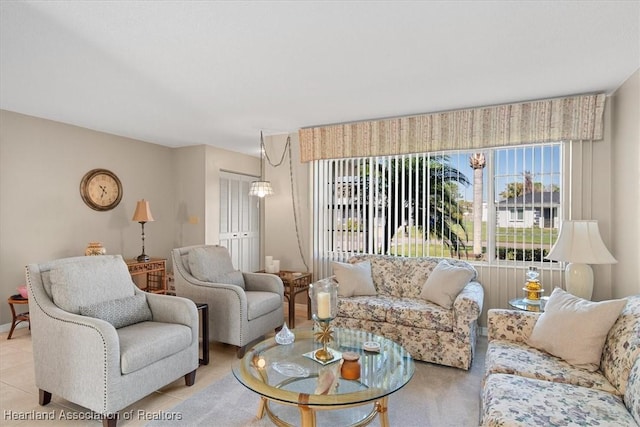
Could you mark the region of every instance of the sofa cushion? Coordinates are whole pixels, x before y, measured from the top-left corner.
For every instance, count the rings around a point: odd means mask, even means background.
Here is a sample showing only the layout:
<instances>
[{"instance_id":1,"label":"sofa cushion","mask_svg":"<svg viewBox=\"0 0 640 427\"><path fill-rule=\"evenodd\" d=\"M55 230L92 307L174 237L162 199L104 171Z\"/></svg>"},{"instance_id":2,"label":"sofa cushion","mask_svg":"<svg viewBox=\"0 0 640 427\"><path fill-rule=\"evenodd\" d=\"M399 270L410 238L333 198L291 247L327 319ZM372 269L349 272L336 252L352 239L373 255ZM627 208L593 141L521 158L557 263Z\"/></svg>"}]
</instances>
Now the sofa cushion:
<instances>
[{"instance_id":1,"label":"sofa cushion","mask_svg":"<svg viewBox=\"0 0 640 427\"><path fill-rule=\"evenodd\" d=\"M370 261L365 261L353 264L336 262L332 262L332 266L335 277L339 285L338 290L338 295L342 297L361 296L372 296L377 294L376 290L374 286L371 271L371 265Z\"/></svg>"},{"instance_id":2,"label":"sofa cushion","mask_svg":"<svg viewBox=\"0 0 640 427\"><path fill-rule=\"evenodd\" d=\"M640 295L627 297L627 303L610 330L603 350L601 362L601 370L608 379L621 393L625 392L627 379L630 371L634 363L640 359Z\"/></svg>"},{"instance_id":3,"label":"sofa cushion","mask_svg":"<svg viewBox=\"0 0 640 427\"><path fill-rule=\"evenodd\" d=\"M132 280L127 267L121 256L106 256L87 257L83 262L64 264L52 269L50 273L52 299L57 306L68 312L79 314L81 306L88 306L106 301L130 297L135 294L135 285Z\"/></svg>"},{"instance_id":4,"label":"sofa cushion","mask_svg":"<svg viewBox=\"0 0 640 427\"><path fill-rule=\"evenodd\" d=\"M189 267L192 275L197 279L204 282L231 284L245 287L244 279L242 273L234 268L227 248L218 245L214 246L197 247L189 251Z\"/></svg>"},{"instance_id":5,"label":"sofa cushion","mask_svg":"<svg viewBox=\"0 0 640 427\"><path fill-rule=\"evenodd\" d=\"M143 322L118 329L120 348L121 374L128 374L181 351L189 346L193 340L191 329L185 325L156 322Z\"/></svg>"},{"instance_id":6,"label":"sofa cushion","mask_svg":"<svg viewBox=\"0 0 640 427\"><path fill-rule=\"evenodd\" d=\"M386 321L393 324L403 325L417 328L438 330L441 331L453 331L453 311L424 300L416 298L396 298L393 303L387 310L387 314Z\"/></svg>"},{"instance_id":7,"label":"sofa cushion","mask_svg":"<svg viewBox=\"0 0 640 427\"><path fill-rule=\"evenodd\" d=\"M531 347L524 343L504 340L492 340L488 346L485 358L485 375L497 373L511 374L553 382L557 382L597 389L613 394L622 395L607 379L603 374L597 371L593 372L576 367L561 359L545 352Z\"/></svg>"},{"instance_id":8,"label":"sofa cushion","mask_svg":"<svg viewBox=\"0 0 640 427\"><path fill-rule=\"evenodd\" d=\"M247 316L248 320L253 320L278 309L282 304L282 300L279 294L273 292L253 291L249 291L245 293L247 300Z\"/></svg>"},{"instance_id":9,"label":"sofa cushion","mask_svg":"<svg viewBox=\"0 0 640 427\"><path fill-rule=\"evenodd\" d=\"M555 288L550 297L545 307L545 311L538 320L528 340L528 344L562 358L573 365L581 366L593 372L599 368L602 351L608 333L626 303L625 299L591 302L572 295L559 288Z\"/></svg>"},{"instance_id":10,"label":"sofa cushion","mask_svg":"<svg viewBox=\"0 0 640 427\"><path fill-rule=\"evenodd\" d=\"M147 303L145 294L140 294L129 297L106 301L86 306L80 306L80 314L86 316L102 319L112 324L116 329L137 323L152 320L152 313Z\"/></svg>"},{"instance_id":11,"label":"sofa cushion","mask_svg":"<svg viewBox=\"0 0 640 427\"><path fill-rule=\"evenodd\" d=\"M423 286L420 294L420 298L430 301L447 309L451 308L455 299L460 292L469 282L474 276L474 272L468 268L450 264L447 260L441 260L428 277Z\"/></svg>"},{"instance_id":12,"label":"sofa cushion","mask_svg":"<svg viewBox=\"0 0 640 427\"><path fill-rule=\"evenodd\" d=\"M338 298L338 316L363 320L368 320L382 322L386 321L388 311L394 302L394 298L383 296L378 296L374 297L366 296L358 296L360 297Z\"/></svg>"},{"instance_id":13,"label":"sofa cushion","mask_svg":"<svg viewBox=\"0 0 640 427\"><path fill-rule=\"evenodd\" d=\"M483 427L496 426L563 426L567 427L588 426L638 427L624 405L620 397L603 391L561 383L555 383L507 374L491 374L485 381L482 391L482 406L481 423Z\"/></svg>"}]
</instances>

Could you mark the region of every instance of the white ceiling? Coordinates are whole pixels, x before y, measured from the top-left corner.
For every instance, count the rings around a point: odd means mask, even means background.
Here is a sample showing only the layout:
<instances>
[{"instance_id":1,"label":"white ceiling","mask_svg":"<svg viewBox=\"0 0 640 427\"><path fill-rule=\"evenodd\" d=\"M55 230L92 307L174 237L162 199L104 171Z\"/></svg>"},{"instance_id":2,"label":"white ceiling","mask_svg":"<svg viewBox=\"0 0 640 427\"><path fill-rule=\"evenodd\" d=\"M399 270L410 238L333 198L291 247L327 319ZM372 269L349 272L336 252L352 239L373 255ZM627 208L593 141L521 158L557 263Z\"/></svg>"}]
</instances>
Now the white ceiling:
<instances>
[{"instance_id":1,"label":"white ceiling","mask_svg":"<svg viewBox=\"0 0 640 427\"><path fill-rule=\"evenodd\" d=\"M0 108L169 146L207 144L257 156L261 129L268 135L294 132L306 126L431 112L617 89L640 65L640 0L626 1L235 1L2 1L0 5Z\"/></svg>"}]
</instances>

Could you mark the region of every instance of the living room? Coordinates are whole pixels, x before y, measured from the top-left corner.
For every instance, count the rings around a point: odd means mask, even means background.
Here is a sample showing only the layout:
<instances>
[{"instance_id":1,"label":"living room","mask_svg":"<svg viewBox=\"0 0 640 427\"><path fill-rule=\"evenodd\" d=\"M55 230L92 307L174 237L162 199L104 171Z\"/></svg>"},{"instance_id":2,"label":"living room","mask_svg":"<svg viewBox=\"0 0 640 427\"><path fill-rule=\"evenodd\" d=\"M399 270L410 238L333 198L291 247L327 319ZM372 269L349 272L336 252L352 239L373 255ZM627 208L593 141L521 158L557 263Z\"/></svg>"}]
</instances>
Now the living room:
<instances>
[{"instance_id":1,"label":"living room","mask_svg":"<svg viewBox=\"0 0 640 427\"><path fill-rule=\"evenodd\" d=\"M261 129L286 129L265 134L265 150L276 161L285 150L288 137L291 143L292 172L287 160L278 168L265 164L264 177L272 183L276 194L260 201L262 212L261 255L272 255L286 269L303 271L307 269L299 252L299 235L304 258L313 264L312 231L313 227L311 163L300 162L299 128L327 123L323 118L288 129L277 120L270 124L248 116L246 120L250 142L242 151L235 151L205 135L184 146L118 133L92 115L106 109L131 109L128 113L142 112L141 121L171 122L171 117L153 116L152 99L138 106L127 105L127 101L107 98L85 110L82 117L74 117L63 107L65 93L44 91L43 104L61 104L58 115L47 116L14 101L8 106L3 98L0 115L0 288L5 297L15 294L18 286L25 283L24 266L30 263L83 255L88 242L101 241L109 254L120 254L130 259L141 253L140 224L131 219L139 199L149 200L155 221L145 224L145 244L148 255L169 259L172 248L205 243L219 243L220 201L220 172L229 172L256 177L261 176L261 160L258 152ZM639 236L640 200L637 181L640 133L637 119L640 114L640 70L638 66L640 48L636 37L634 50L628 51L636 65L613 87L592 86L583 88L579 93L606 93L603 139L590 144L580 156L587 160L573 166L571 178L575 193L572 208L573 219L597 219L604 242L618 262L612 265L594 265L595 283L593 301L625 297L640 293L638 258L636 248ZM525 264L519 269L480 264L476 266L486 296L479 326L486 328L486 312L493 308L507 308L509 299L520 296L525 277ZM83 174L95 168L104 168L114 172L122 182L123 194L120 204L112 211L98 212L87 207L80 196L79 187ZM480 108L484 106L574 95L577 89L560 87L541 91L539 95L505 96L502 103L489 99L446 109ZM409 105L392 114L386 109L364 111L357 117L345 117L339 121L370 120L379 117L437 112L419 105ZM183 114L195 122L217 122L202 111L193 112L187 105ZM96 54L90 57L96 68L109 69L115 73L124 73ZM55 19L47 24L44 13L36 10L34 19L42 25L41 30L56 27ZM0 318L3 331L7 331L12 318L5 303ZM291 176L295 183L298 223L297 233L292 207ZM74 48L87 43L70 33L63 35ZM324 90L315 83L306 91L311 110L315 90ZM2 75L2 91L7 94L13 81ZM542 283L552 286L552 273L543 272ZM57 72L62 80L66 65L60 61ZM89 81L83 87L87 90L101 82ZM69 50L56 53L63 62ZM10 42L3 31L3 47ZM184 99L177 97L175 103L183 106Z\"/></svg>"}]
</instances>

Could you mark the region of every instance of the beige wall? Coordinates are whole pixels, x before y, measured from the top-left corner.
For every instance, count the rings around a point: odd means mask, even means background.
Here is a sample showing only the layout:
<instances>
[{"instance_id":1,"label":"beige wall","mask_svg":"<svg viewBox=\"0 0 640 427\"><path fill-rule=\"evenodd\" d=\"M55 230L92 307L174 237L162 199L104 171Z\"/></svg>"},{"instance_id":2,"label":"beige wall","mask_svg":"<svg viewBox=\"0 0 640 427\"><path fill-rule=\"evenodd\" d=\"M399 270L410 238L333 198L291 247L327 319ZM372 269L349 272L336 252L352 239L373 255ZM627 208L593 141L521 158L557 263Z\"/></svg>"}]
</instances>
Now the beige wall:
<instances>
[{"instance_id":1,"label":"beige wall","mask_svg":"<svg viewBox=\"0 0 640 427\"><path fill-rule=\"evenodd\" d=\"M617 298L640 293L640 129L640 68L615 92L612 98L613 129L612 160L613 164L612 173L613 180L611 189L613 209L611 243L610 249L619 262L612 269L613 297Z\"/></svg>"},{"instance_id":2,"label":"beige wall","mask_svg":"<svg viewBox=\"0 0 640 427\"><path fill-rule=\"evenodd\" d=\"M83 254L88 241L102 241L109 253L120 253L127 257L134 257L140 253L140 225L131 220L136 201L141 198L149 199L156 222L146 224L146 252L153 256L168 257L171 248L185 245L218 242L219 197L219 174L221 170L257 176L260 170L257 158L207 146L198 146L175 149L0 110L0 295L8 296L15 293L15 288L24 282L24 267L27 263ZM608 100L606 114L607 135L604 141L585 146L583 156L595 159L592 169L575 171L574 184L579 190L573 218L598 219L605 243L620 263L610 266L594 266L596 281L594 300L640 293L640 265L638 255L640 204L640 132L639 125L640 71L636 71ZM298 251L291 194L289 157L277 169L266 164L264 176L272 182L276 195L265 199L264 253L281 260L283 269L307 270ZM96 167L111 169L123 182L124 195L119 207L109 212L94 212L81 201L78 185L85 172ZM298 134L291 133L293 170L301 243L308 267L312 268L309 164L300 164ZM485 308L506 307L508 299L518 295L524 272L484 267L479 271L486 291ZM266 138L267 151L274 162L279 160L285 147L286 134ZM7 304L0 304L0 325L8 323L10 316ZM543 276L543 283L554 283L561 279L555 275Z\"/></svg>"},{"instance_id":3,"label":"beige wall","mask_svg":"<svg viewBox=\"0 0 640 427\"><path fill-rule=\"evenodd\" d=\"M109 254L121 254L126 258L136 257L141 251L141 225L131 220L137 199L148 199L155 221L145 225L145 252L152 256L168 258L172 247L206 242L217 243L218 193L218 170L223 169L255 175L259 174L259 158L205 146L174 149L56 122L0 110L0 295L5 298L16 293L16 287L24 283L24 266L29 263L83 254L88 241L102 241ZM92 168L105 168L114 172L123 184L123 199L114 210L98 213L86 206L80 197L79 184L84 174ZM0 325L6 325L11 319L8 305L4 302L0 307Z\"/></svg>"}]
</instances>

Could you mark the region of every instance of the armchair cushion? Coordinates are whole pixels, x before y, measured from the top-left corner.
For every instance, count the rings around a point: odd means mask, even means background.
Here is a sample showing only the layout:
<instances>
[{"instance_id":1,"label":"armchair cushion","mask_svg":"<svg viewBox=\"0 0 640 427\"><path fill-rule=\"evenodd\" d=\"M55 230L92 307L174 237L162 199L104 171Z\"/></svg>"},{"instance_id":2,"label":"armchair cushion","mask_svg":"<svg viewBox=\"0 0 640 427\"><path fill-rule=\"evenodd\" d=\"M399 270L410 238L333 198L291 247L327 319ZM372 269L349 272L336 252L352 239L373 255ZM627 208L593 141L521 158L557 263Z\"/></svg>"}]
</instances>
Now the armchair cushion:
<instances>
[{"instance_id":1,"label":"armchair cushion","mask_svg":"<svg viewBox=\"0 0 640 427\"><path fill-rule=\"evenodd\" d=\"M242 274L239 270L235 270L228 252L227 248L220 246L206 246L192 249L188 254L189 267L191 274L197 279L204 282L231 284L241 286L244 290L245 284L244 279Z\"/></svg>"},{"instance_id":2,"label":"armchair cushion","mask_svg":"<svg viewBox=\"0 0 640 427\"><path fill-rule=\"evenodd\" d=\"M87 316L101 319L110 323L117 329L144 321L148 321L152 320L152 314L147 303L144 293L129 297L106 301L86 306L80 306L80 314Z\"/></svg>"},{"instance_id":3,"label":"armchair cushion","mask_svg":"<svg viewBox=\"0 0 640 427\"><path fill-rule=\"evenodd\" d=\"M133 297L135 286L132 281L126 265L121 258L111 257L98 257L102 259L96 259L91 268L87 268L83 265L74 263L62 264L50 271L51 291L53 302L59 307L71 313L80 314L80 308L107 301L129 297Z\"/></svg>"},{"instance_id":4,"label":"armchair cushion","mask_svg":"<svg viewBox=\"0 0 640 427\"><path fill-rule=\"evenodd\" d=\"M118 335L120 347L121 374L128 374L143 368L188 348L192 341L192 332L190 328L184 325L158 322L142 322L118 330Z\"/></svg>"}]
</instances>

